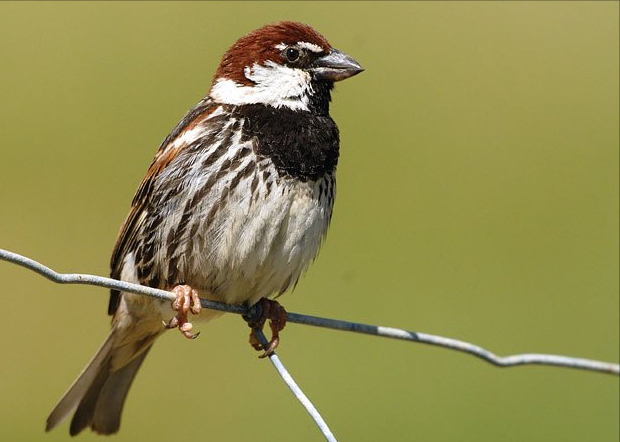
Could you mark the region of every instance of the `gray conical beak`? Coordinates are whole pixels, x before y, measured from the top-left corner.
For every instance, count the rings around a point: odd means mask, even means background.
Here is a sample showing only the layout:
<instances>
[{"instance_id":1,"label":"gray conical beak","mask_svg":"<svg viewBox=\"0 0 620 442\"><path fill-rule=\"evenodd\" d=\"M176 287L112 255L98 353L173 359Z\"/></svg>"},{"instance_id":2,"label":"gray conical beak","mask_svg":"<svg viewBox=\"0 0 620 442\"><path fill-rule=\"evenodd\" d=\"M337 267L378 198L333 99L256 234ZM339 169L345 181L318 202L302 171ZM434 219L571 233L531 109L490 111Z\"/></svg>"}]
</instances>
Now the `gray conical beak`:
<instances>
[{"instance_id":1,"label":"gray conical beak","mask_svg":"<svg viewBox=\"0 0 620 442\"><path fill-rule=\"evenodd\" d=\"M325 79L333 81L339 81L351 77L360 73L364 70L353 58L346 54L332 48L330 53L315 60L312 64L310 69L314 74L315 78L320 79Z\"/></svg>"}]
</instances>

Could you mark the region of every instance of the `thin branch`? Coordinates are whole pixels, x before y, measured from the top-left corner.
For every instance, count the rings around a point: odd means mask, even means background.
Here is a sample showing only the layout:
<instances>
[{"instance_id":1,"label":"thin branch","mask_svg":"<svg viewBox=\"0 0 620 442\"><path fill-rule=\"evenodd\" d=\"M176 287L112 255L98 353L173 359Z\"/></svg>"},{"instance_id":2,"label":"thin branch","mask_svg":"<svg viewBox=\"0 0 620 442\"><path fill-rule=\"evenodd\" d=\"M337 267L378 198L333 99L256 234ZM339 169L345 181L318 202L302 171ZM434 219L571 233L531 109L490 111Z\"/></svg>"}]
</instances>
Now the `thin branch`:
<instances>
[{"instance_id":1,"label":"thin branch","mask_svg":"<svg viewBox=\"0 0 620 442\"><path fill-rule=\"evenodd\" d=\"M423 343L455 350L470 354L499 367L509 367L523 365L546 365L580 369L616 375L620 375L620 365L613 363L565 356L546 354L520 354L501 357L488 350L474 344L450 338L440 336L394 328L363 324L311 316L287 312L287 322L354 332ZM5 250L0 249L0 259L8 261L30 269L55 282L67 284L85 284L111 288L133 293L145 295L167 300L173 300L175 295L166 291L92 275L78 274L60 274L33 260ZM202 299L202 307L244 315L253 313L244 306L230 305Z\"/></svg>"}]
</instances>

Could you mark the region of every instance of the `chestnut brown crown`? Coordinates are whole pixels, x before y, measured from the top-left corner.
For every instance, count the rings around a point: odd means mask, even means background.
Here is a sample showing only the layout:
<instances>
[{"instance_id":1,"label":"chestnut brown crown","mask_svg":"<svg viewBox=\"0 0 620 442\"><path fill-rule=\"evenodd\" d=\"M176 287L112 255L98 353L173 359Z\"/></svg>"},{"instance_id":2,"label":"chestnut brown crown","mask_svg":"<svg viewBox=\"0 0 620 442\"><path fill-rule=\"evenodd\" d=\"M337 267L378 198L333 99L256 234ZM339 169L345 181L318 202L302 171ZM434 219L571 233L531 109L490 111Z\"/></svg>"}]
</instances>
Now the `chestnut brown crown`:
<instances>
[{"instance_id":1,"label":"chestnut brown crown","mask_svg":"<svg viewBox=\"0 0 620 442\"><path fill-rule=\"evenodd\" d=\"M255 65L264 66L269 60L275 64L304 69L312 66L313 62L319 64L319 59L333 53L341 58L346 55L332 48L328 40L310 26L299 22L289 21L284 21L267 25L251 32L240 38L224 55L220 65L214 76L214 82L223 78L231 80L241 85L251 86L253 82L246 77L246 69L251 68ZM353 59L347 56L352 64L346 66L348 70L345 78L356 74L364 70ZM333 78L334 82L343 78Z\"/></svg>"}]
</instances>

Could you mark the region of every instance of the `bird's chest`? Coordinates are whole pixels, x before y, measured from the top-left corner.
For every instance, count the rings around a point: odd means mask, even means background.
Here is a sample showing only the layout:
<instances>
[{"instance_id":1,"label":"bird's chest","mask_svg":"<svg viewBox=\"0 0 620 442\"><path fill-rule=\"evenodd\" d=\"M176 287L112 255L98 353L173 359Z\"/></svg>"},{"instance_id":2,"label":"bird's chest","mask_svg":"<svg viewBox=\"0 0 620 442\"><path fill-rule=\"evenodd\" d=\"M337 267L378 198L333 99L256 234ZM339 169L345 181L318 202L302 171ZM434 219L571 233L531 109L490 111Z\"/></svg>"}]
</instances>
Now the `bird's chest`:
<instances>
[{"instance_id":1,"label":"bird's chest","mask_svg":"<svg viewBox=\"0 0 620 442\"><path fill-rule=\"evenodd\" d=\"M241 141L253 141L256 154L269 160L275 167L279 175L292 178L303 182L319 180L326 176L334 173L339 155L339 131L333 120L328 116L314 115L309 113L284 109L275 109L269 106L257 105L248 105L239 107L235 111L243 121Z\"/></svg>"},{"instance_id":2,"label":"bird's chest","mask_svg":"<svg viewBox=\"0 0 620 442\"><path fill-rule=\"evenodd\" d=\"M264 107L245 106L241 109L230 110L218 130L200 132L192 142L159 177L148 217L153 216L153 223L147 220L145 236L154 244L155 256L151 273L157 273L156 280L172 285L183 282L201 291L203 296L236 303L284 292L294 285L302 272L316 255L330 220L335 194L334 174L338 156L338 131L330 117L301 116L287 112L275 112Z\"/></svg>"},{"instance_id":3,"label":"bird's chest","mask_svg":"<svg viewBox=\"0 0 620 442\"><path fill-rule=\"evenodd\" d=\"M204 225L196 231L195 235L187 240L191 250L185 261L185 267L180 269L186 276L187 281L202 289L214 298L233 303L257 300L275 293L282 293L293 286L301 274L316 255L326 232L331 217L335 188L331 175L316 181L301 182L297 180L276 178L265 181L261 178L254 192L241 188L229 195L229 203L219 209L209 226ZM209 210L205 207L204 215L207 219Z\"/></svg>"}]
</instances>

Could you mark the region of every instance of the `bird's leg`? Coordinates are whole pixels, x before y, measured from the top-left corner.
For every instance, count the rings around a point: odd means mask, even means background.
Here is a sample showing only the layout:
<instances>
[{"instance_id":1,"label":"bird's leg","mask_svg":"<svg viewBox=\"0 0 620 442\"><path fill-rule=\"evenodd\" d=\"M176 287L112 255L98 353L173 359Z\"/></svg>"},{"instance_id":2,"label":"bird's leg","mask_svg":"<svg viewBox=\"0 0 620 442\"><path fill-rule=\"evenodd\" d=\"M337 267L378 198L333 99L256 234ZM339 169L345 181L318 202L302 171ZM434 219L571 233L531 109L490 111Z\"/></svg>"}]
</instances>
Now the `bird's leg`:
<instances>
[{"instance_id":1,"label":"bird's leg","mask_svg":"<svg viewBox=\"0 0 620 442\"><path fill-rule=\"evenodd\" d=\"M260 317L256 318L245 318L252 331L251 330L249 341L253 348L259 351L264 350L264 353L258 357L263 358L272 354L279 344L279 332L284 329L286 324L287 314L284 308L276 301L270 300L262 297L258 302L260 305ZM262 330L267 319L271 320L269 324L272 332L271 339L266 348L261 344L256 334L256 330Z\"/></svg>"},{"instance_id":2,"label":"bird's leg","mask_svg":"<svg viewBox=\"0 0 620 442\"><path fill-rule=\"evenodd\" d=\"M164 323L164 326L169 329L178 328L182 335L189 339L195 339L200 333L192 334L191 331L193 326L188 320L188 315L189 311L196 315L201 312L201 303L197 292L188 285L177 285L172 290L176 297L176 298L172 303L172 307L177 313L168 323Z\"/></svg>"}]
</instances>

